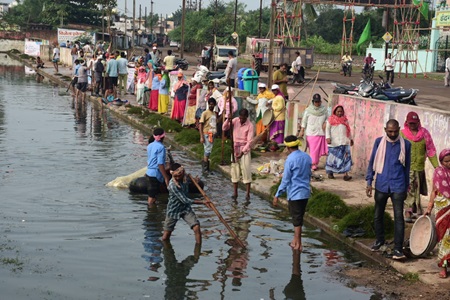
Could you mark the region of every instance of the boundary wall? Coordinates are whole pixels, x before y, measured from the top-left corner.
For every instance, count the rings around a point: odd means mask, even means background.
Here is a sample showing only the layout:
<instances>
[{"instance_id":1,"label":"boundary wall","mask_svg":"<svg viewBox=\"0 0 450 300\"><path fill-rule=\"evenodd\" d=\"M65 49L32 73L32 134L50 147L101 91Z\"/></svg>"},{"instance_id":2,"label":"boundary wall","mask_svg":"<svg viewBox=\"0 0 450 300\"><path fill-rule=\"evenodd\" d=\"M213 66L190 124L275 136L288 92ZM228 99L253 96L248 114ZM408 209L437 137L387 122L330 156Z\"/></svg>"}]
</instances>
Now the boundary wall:
<instances>
[{"instance_id":1,"label":"boundary wall","mask_svg":"<svg viewBox=\"0 0 450 300\"><path fill-rule=\"evenodd\" d=\"M433 138L437 151L437 155L445 148L450 148L450 112L434 109L402 104L398 104L392 101L382 101L346 95L338 95L336 94L332 96L332 105L340 104L344 106L345 113L349 121L354 141L352 152L353 166L351 171L357 174L365 175L374 142L376 138L384 134L385 123L390 119L395 119L399 121L401 128L404 128L404 123L407 115L410 111L414 111L418 114L421 121L421 125L427 129ZM431 181L434 169L427 159L425 169L429 188L431 185Z\"/></svg>"}]
</instances>

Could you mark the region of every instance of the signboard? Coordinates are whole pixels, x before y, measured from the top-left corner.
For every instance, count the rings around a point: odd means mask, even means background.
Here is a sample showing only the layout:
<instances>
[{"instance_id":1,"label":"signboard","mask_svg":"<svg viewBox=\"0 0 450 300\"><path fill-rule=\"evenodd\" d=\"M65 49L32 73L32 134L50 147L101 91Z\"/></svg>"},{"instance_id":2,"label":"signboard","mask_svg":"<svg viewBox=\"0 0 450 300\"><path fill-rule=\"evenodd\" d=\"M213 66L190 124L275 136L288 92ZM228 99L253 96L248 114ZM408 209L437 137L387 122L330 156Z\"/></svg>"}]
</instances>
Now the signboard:
<instances>
[{"instance_id":1,"label":"signboard","mask_svg":"<svg viewBox=\"0 0 450 300\"><path fill-rule=\"evenodd\" d=\"M450 27L450 10L446 10L448 11L437 11L436 14L436 27Z\"/></svg>"},{"instance_id":2,"label":"signboard","mask_svg":"<svg viewBox=\"0 0 450 300\"><path fill-rule=\"evenodd\" d=\"M382 36L384 37L382 37L385 42L385 43L389 43L389 41L391 41L393 37L392 36L389 32L387 32Z\"/></svg>"},{"instance_id":3,"label":"signboard","mask_svg":"<svg viewBox=\"0 0 450 300\"><path fill-rule=\"evenodd\" d=\"M68 41L73 41L82 35L91 35L92 37L92 43L95 43L95 38L94 33L92 33L80 30L74 30L68 29L58 28L58 35L57 33L58 39L58 44L64 43Z\"/></svg>"},{"instance_id":4,"label":"signboard","mask_svg":"<svg viewBox=\"0 0 450 300\"><path fill-rule=\"evenodd\" d=\"M35 57L40 56L40 46L42 43L37 41L33 41L26 39L25 40L25 45L24 54L30 55Z\"/></svg>"}]
</instances>

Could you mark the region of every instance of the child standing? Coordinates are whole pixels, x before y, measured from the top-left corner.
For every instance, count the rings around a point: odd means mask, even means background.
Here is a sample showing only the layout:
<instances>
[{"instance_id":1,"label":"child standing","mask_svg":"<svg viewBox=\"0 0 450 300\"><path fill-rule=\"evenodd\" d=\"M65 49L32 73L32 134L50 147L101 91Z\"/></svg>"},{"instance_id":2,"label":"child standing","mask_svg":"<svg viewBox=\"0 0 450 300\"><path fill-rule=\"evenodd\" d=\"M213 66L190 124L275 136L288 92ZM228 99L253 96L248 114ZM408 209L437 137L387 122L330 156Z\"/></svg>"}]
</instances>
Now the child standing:
<instances>
[{"instance_id":1,"label":"child standing","mask_svg":"<svg viewBox=\"0 0 450 300\"><path fill-rule=\"evenodd\" d=\"M190 199L187 195L188 191L188 185L185 179L185 172L183 167L179 163L174 163L171 167L172 180L171 178L168 188L169 194L166 216L164 227L164 232L162 240L169 240L171 235L174 230L176 224L180 218L184 219L189 226L194 231L196 243L200 244L202 239L201 235L200 224L190 204L207 204L207 201Z\"/></svg>"},{"instance_id":2,"label":"child standing","mask_svg":"<svg viewBox=\"0 0 450 300\"><path fill-rule=\"evenodd\" d=\"M199 121L200 141L204 146L204 157L202 163L202 172L205 173L209 172L209 165L210 167L209 157L211 153L213 147L214 137L217 132L217 118L216 113L214 109L216 105L216 100L213 98L208 98L208 110L206 110L202 113Z\"/></svg>"}]
</instances>

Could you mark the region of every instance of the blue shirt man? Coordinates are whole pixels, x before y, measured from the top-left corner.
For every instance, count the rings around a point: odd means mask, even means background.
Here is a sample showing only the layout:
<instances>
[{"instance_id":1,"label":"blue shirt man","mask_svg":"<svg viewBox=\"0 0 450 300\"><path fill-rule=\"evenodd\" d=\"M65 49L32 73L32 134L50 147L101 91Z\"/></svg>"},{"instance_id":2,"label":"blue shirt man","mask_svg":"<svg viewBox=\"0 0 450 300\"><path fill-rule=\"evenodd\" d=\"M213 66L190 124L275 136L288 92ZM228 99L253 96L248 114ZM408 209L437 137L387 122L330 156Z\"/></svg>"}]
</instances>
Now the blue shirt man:
<instances>
[{"instance_id":1,"label":"blue shirt man","mask_svg":"<svg viewBox=\"0 0 450 300\"><path fill-rule=\"evenodd\" d=\"M118 77L118 64L117 60L112 57L107 63L106 73L107 73L109 77Z\"/></svg>"},{"instance_id":2,"label":"blue shirt man","mask_svg":"<svg viewBox=\"0 0 450 300\"><path fill-rule=\"evenodd\" d=\"M387 201L391 197L394 213L394 249L392 258L398 260L404 259L403 249L404 235L404 221L403 208L409 186L409 177L411 158L411 143L400 136L400 127L397 120L391 119L386 123L385 132L385 136L376 139L370 159L366 176L367 185L366 190L367 197L372 197L372 187L373 177L376 172L375 193L374 197L375 203L374 223L376 240L371 249L373 251L378 251L385 243L384 220L384 214Z\"/></svg>"},{"instance_id":3,"label":"blue shirt man","mask_svg":"<svg viewBox=\"0 0 450 300\"><path fill-rule=\"evenodd\" d=\"M156 201L156 197L160 190L161 184L165 183L167 187L169 184L169 177L165 169L166 154L166 150L163 144L165 133L162 128L155 128L153 132L153 137L154 141L150 142L147 148L147 166L146 177L148 180L147 190L148 196L148 204L153 205Z\"/></svg>"},{"instance_id":4,"label":"blue shirt man","mask_svg":"<svg viewBox=\"0 0 450 300\"><path fill-rule=\"evenodd\" d=\"M298 147L301 143L294 134L285 138L284 143L286 146L289 153L285 163L283 176L281 183L273 200L273 205L277 207L278 198L281 193L287 191L287 196L289 209L294 227L294 237L290 245L295 250L302 251L301 235L304 215L307 203L311 193L310 190L310 184L312 161L311 157L307 154L299 150Z\"/></svg>"}]
</instances>

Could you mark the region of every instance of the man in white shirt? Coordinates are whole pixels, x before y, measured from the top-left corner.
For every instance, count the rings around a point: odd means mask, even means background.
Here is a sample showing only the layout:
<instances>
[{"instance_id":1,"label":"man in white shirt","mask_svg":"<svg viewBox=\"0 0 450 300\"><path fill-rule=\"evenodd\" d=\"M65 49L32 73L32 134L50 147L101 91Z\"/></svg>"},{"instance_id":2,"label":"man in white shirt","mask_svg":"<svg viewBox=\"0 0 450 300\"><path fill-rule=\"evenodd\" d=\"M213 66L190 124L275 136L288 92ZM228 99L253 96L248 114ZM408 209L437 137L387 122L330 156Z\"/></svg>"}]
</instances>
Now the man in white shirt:
<instances>
[{"instance_id":1,"label":"man in white shirt","mask_svg":"<svg viewBox=\"0 0 450 300\"><path fill-rule=\"evenodd\" d=\"M231 49L228 53L229 60L227 64L227 66L225 70L225 73L227 81L234 89L235 85L235 81L237 73L237 61L232 50Z\"/></svg>"},{"instance_id":2,"label":"man in white shirt","mask_svg":"<svg viewBox=\"0 0 450 300\"><path fill-rule=\"evenodd\" d=\"M59 71L58 68L58 63L60 59L60 51L57 45L58 44L55 44L53 50L53 55L52 59L53 65L57 73Z\"/></svg>"},{"instance_id":3,"label":"man in white shirt","mask_svg":"<svg viewBox=\"0 0 450 300\"><path fill-rule=\"evenodd\" d=\"M292 82L294 83L296 82L300 83L304 83L304 69L302 66L302 61L301 56L299 51L294 52L297 56L296 60L292 63L292 71L294 75Z\"/></svg>"},{"instance_id":4,"label":"man in white shirt","mask_svg":"<svg viewBox=\"0 0 450 300\"><path fill-rule=\"evenodd\" d=\"M448 57L445 62L445 86L448 87L449 87L450 81L450 57Z\"/></svg>"},{"instance_id":5,"label":"man in white shirt","mask_svg":"<svg viewBox=\"0 0 450 300\"><path fill-rule=\"evenodd\" d=\"M394 73L395 63L395 59L391 58L391 54L390 52L385 60L385 66L386 78L386 82L390 82L392 85L394 82Z\"/></svg>"}]
</instances>

